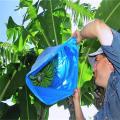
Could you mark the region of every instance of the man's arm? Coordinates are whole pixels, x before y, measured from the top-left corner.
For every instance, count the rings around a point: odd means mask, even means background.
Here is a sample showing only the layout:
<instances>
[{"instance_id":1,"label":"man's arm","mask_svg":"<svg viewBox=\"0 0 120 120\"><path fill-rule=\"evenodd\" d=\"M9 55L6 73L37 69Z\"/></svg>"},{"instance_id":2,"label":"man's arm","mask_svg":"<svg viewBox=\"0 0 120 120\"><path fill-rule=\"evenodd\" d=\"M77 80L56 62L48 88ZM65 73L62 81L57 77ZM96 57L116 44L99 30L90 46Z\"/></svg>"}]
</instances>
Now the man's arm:
<instances>
[{"instance_id":1,"label":"man's arm","mask_svg":"<svg viewBox=\"0 0 120 120\"><path fill-rule=\"evenodd\" d=\"M75 114L76 120L85 120L83 115L82 110L80 104L80 94L79 96L80 90L78 89L76 89L73 96L74 107L75 109Z\"/></svg>"},{"instance_id":2,"label":"man's arm","mask_svg":"<svg viewBox=\"0 0 120 120\"><path fill-rule=\"evenodd\" d=\"M113 36L110 26L109 28L105 23L100 20L97 19L89 23L85 26L83 28L81 31L77 31L72 35L77 37L77 41L78 43L82 40L86 38L98 38L99 42L103 45L110 45L112 44Z\"/></svg>"}]
</instances>

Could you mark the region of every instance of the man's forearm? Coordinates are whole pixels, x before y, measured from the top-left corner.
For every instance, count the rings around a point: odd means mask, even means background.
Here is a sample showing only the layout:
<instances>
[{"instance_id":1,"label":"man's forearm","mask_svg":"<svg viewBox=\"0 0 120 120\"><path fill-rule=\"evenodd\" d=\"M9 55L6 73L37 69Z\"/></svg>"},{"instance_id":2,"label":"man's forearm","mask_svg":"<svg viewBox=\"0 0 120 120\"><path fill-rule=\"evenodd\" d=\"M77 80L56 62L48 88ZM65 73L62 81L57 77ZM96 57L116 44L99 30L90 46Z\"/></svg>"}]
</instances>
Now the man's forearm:
<instances>
[{"instance_id":1,"label":"man's forearm","mask_svg":"<svg viewBox=\"0 0 120 120\"><path fill-rule=\"evenodd\" d=\"M99 42L103 45L111 45L113 38L112 32L110 27L105 24L105 23L100 20L95 20L89 23L81 30L79 34L81 37L78 37L82 39L80 40L79 38L79 42L84 39L87 38L98 38Z\"/></svg>"},{"instance_id":2,"label":"man's forearm","mask_svg":"<svg viewBox=\"0 0 120 120\"><path fill-rule=\"evenodd\" d=\"M83 28L80 32L80 34L82 38L82 39L89 38L96 38L98 33L97 32L97 27L99 20L95 20L89 23L85 26Z\"/></svg>"},{"instance_id":3,"label":"man's forearm","mask_svg":"<svg viewBox=\"0 0 120 120\"><path fill-rule=\"evenodd\" d=\"M74 102L75 114L76 120L85 120L83 114L79 101L75 101L77 102Z\"/></svg>"}]
</instances>

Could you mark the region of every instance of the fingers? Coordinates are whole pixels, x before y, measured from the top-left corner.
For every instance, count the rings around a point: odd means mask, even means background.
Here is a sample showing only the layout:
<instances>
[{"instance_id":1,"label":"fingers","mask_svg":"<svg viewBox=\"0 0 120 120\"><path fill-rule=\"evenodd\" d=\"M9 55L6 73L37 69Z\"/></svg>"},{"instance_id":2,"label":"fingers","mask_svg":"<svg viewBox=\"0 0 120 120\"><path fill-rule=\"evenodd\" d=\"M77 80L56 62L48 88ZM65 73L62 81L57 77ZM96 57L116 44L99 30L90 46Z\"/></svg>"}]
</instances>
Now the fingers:
<instances>
[{"instance_id":1,"label":"fingers","mask_svg":"<svg viewBox=\"0 0 120 120\"><path fill-rule=\"evenodd\" d=\"M77 34L78 30L74 30L76 31L72 33L73 38L74 37L77 37Z\"/></svg>"},{"instance_id":2,"label":"fingers","mask_svg":"<svg viewBox=\"0 0 120 120\"><path fill-rule=\"evenodd\" d=\"M76 88L78 89L75 89L75 92L80 92L80 88Z\"/></svg>"},{"instance_id":3,"label":"fingers","mask_svg":"<svg viewBox=\"0 0 120 120\"><path fill-rule=\"evenodd\" d=\"M78 88L74 90L74 92L73 96L78 96L80 93L80 88Z\"/></svg>"},{"instance_id":4,"label":"fingers","mask_svg":"<svg viewBox=\"0 0 120 120\"><path fill-rule=\"evenodd\" d=\"M77 89L75 89L74 94L79 92L79 90Z\"/></svg>"},{"instance_id":5,"label":"fingers","mask_svg":"<svg viewBox=\"0 0 120 120\"><path fill-rule=\"evenodd\" d=\"M72 35L72 36L77 38L77 44L78 42L79 44L82 39L82 37L79 30L76 30Z\"/></svg>"},{"instance_id":6,"label":"fingers","mask_svg":"<svg viewBox=\"0 0 120 120\"><path fill-rule=\"evenodd\" d=\"M80 101L80 88L76 88L74 91L73 98L73 102L75 103Z\"/></svg>"}]
</instances>

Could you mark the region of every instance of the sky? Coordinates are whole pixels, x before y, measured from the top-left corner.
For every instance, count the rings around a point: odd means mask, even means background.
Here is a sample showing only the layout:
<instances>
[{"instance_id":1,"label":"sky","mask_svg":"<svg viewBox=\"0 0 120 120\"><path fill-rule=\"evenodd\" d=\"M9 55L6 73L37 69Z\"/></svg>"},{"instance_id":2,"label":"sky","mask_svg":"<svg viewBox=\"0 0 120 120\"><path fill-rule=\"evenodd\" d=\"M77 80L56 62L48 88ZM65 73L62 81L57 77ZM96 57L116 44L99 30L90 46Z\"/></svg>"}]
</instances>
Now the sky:
<instances>
[{"instance_id":1,"label":"sky","mask_svg":"<svg viewBox=\"0 0 120 120\"><path fill-rule=\"evenodd\" d=\"M14 11L14 9L16 9L19 4L19 0L0 0L0 41L6 41L7 40L6 33L6 24L8 21L9 16L12 16L14 20L17 24L21 24L21 23L23 16L23 15L25 11L24 10Z\"/></svg>"}]
</instances>

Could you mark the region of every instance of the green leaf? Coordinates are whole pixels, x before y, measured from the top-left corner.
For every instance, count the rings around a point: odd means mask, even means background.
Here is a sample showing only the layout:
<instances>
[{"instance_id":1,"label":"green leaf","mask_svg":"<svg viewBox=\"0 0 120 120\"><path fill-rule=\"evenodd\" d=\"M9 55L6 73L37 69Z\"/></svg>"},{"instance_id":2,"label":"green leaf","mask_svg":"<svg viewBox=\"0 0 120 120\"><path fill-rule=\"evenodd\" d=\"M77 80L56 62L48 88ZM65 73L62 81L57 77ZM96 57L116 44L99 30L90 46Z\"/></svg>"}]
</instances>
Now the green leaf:
<instances>
[{"instance_id":1,"label":"green leaf","mask_svg":"<svg viewBox=\"0 0 120 120\"><path fill-rule=\"evenodd\" d=\"M61 28L60 34L62 35L62 43L64 43L71 35L71 28L70 30L71 26L71 25L69 17L68 16L65 20L64 18L64 22L62 22L60 26Z\"/></svg>"},{"instance_id":2,"label":"green leaf","mask_svg":"<svg viewBox=\"0 0 120 120\"><path fill-rule=\"evenodd\" d=\"M82 105L89 105L94 102L94 95L95 85L93 84L93 80L89 80L91 81L86 81L85 85L84 83L81 89L81 101Z\"/></svg>"},{"instance_id":3,"label":"green leaf","mask_svg":"<svg viewBox=\"0 0 120 120\"><path fill-rule=\"evenodd\" d=\"M45 11L45 9L50 10L51 9L50 4L51 1L52 7L53 9L61 7L63 7L64 3L64 1L58 0L57 1L57 2L54 0L42 0L40 1L40 5Z\"/></svg>"},{"instance_id":4,"label":"green leaf","mask_svg":"<svg viewBox=\"0 0 120 120\"><path fill-rule=\"evenodd\" d=\"M11 40L16 41L17 38L20 30L21 30L21 27L14 22L12 18L13 17L9 17L7 25L7 31L6 32L8 40Z\"/></svg>"},{"instance_id":5,"label":"green leaf","mask_svg":"<svg viewBox=\"0 0 120 120\"><path fill-rule=\"evenodd\" d=\"M17 64L10 64L8 65L7 74L5 74L2 76L0 76L0 101L3 100L9 99L15 92L18 88L19 87L21 87L25 85L25 76L28 71L26 68L20 68L22 69L18 71L15 67L18 67Z\"/></svg>"},{"instance_id":6,"label":"green leaf","mask_svg":"<svg viewBox=\"0 0 120 120\"><path fill-rule=\"evenodd\" d=\"M5 75L1 75L3 76L0 76L0 97L7 83L7 80L5 80L9 78Z\"/></svg>"},{"instance_id":7,"label":"green leaf","mask_svg":"<svg viewBox=\"0 0 120 120\"><path fill-rule=\"evenodd\" d=\"M14 22L14 21L11 16L10 16L8 20L7 27L8 29L19 26Z\"/></svg>"},{"instance_id":8,"label":"green leaf","mask_svg":"<svg viewBox=\"0 0 120 120\"><path fill-rule=\"evenodd\" d=\"M33 6L32 5L28 7L30 8L27 9L27 15L28 13L27 18L27 19L31 19L34 20L37 16L37 9Z\"/></svg>"},{"instance_id":9,"label":"green leaf","mask_svg":"<svg viewBox=\"0 0 120 120\"><path fill-rule=\"evenodd\" d=\"M82 87L83 85L86 81L90 81L92 77L93 74L91 69L90 66L89 67L87 63L83 61L82 63L79 63L79 74L78 87Z\"/></svg>"},{"instance_id":10,"label":"green leaf","mask_svg":"<svg viewBox=\"0 0 120 120\"><path fill-rule=\"evenodd\" d=\"M0 76L0 84L1 82L0 87L0 102L5 99L2 98L4 98L7 90L11 82L9 76L5 75L4 76ZM14 76L16 71L14 71L12 75L12 78ZM10 98L12 96L7 97ZM8 93L7 94L8 96Z\"/></svg>"},{"instance_id":11,"label":"green leaf","mask_svg":"<svg viewBox=\"0 0 120 120\"><path fill-rule=\"evenodd\" d=\"M37 120L37 113L36 109L33 104L30 103L30 99L29 94L30 94L29 91L25 85L25 89L24 87L21 91L20 89L18 93L19 97L19 107L21 112L20 113L20 119L23 120Z\"/></svg>"},{"instance_id":12,"label":"green leaf","mask_svg":"<svg viewBox=\"0 0 120 120\"><path fill-rule=\"evenodd\" d=\"M24 49L26 42L28 38L28 34L26 30L22 27L21 29L21 33L18 37L15 43L14 44L17 48L18 52L20 52Z\"/></svg>"},{"instance_id":13,"label":"green leaf","mask_svg":"<svg viewBox=\"0 0 120 120\"><path fill-rule=\"evenodd\" d=\"M39 43L39 47L45 48L48 45L46 44L50 43L49 45L53 46L61 43L62 41L61 27L60 27L62 22L64 22L67 16L65 10L64 6L63 1L58 0L57 3L53 0L47 1L49 0L45 0L40 2L40 6L42 7L44 11L39 14L38 16L39 22L40 20L41 27L43 31L41 35L40 33L37 37L38 37L40 41ZM58 13L63 15L65 16L63 17L62 17L56 14L58 14ZM70 21L66 21L68 22L69 25L70 23ZM63 13L64 10L64 14ZM45 47L43 47L44 45Z\"/></svg>"},{"instance_id":14,"label":"green leaf","mask_svg":"<svg viewBox=\"0 0 120 120\"><path fill-rule=\"evenodd\" d=\"M120 13L119 15L120 11L120 1L118 0L103 0L99 8L96 13L95 17L101 19L109 25L110 27L115 29L118 30L120 29L120 22L119 21L120 17Z\"/></svg>"},{"instance_id":15,"label":"green leaf","mask_svg":"<svg viewBox=\"0 0 120 120\"><path fill-rule=\"evenodd\" d=\"M11 40L14 33L14 29L12 28L8 29L7 30L7 37L8 41L10 38Z\"/></svg>"},{"instance_id":16,"label":"green leaf","mask_svg":"<svg viewBox=\"0 0 120 120\"><path fill-rule=\"evenodd\" d=\"M20 36L19 41L18 47L18 51L21 52L23 50L24 46L24 41L22 36Z\"/></svg>"},{"instance_id":17,"label":"green leaf","mask_svg":"<svg viewBox=\"0 0 120 120\"><path fill-rule=\"evenodd\" d=\"M40 54L45 50L42 49L38 49L38 53Z\"/></svg>"},{"instance_id":18,"label":"green leaf","mask_svg":"<svg viewBox=\"0 0 120 120\"><path fill-rule=\"evenodd\" d=\"M41 30L41 26L39 20L35 20L29 24L26 29L29 30L30 34L31 33L33 37L39 32L41 32L42 28Z\"/></svg>"},{"instance_id":19,"label":"green leaf","mask_svg":"<svg viewBox=\"0 0 120 120\"><path fill-rule=\"evenodd\" d=\"M15 93L15 92L19 87L23 87L25 84L25 76L28 71L29 70L22 68L24 69L22 69L16 73L12 80L11 81L11 82L7 90L6 89L6 93L4 97L7 98L8 98ZM14 87L13 88L13 86L14 86Z\"/></svg>"},{"instance_id":20,"label":"green leaf","mask_svg":"<svg viewBox=\"0 0 120 120\"><path fill-rule=\"evenodd\" d=\"M77 3L69 1L66 1L66 5L72 9L75 11L73 12L76 12L85 16L90 17L88 18L93 18L93 14L90 10L86 9L84 5L80 5Z\"/></svg>"},{"instance_id":21,"label":"green leaf","mask_svg":"<svg viewBox=\"0 0 120 120\"><path fill-rule=\"evenodd\" d=\"M32 1L34 0L20 0L19 8L20 6L20 8L24 7L28 7L32 5Z\"/></svg>"}]
</instances>

